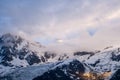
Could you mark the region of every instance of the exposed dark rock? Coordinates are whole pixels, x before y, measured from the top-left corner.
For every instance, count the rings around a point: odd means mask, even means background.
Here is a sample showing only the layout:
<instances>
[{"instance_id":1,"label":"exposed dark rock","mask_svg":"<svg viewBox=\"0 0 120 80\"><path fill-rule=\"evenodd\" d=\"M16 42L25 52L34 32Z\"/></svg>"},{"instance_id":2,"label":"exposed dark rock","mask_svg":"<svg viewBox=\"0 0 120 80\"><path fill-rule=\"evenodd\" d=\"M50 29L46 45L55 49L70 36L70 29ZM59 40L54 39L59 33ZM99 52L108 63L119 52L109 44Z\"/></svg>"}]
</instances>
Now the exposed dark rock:
<instances>
[{"instance_id":1,"label":"exposed dark rock","mask_svg":"<svg viewBox=\"0 0 120 80\"><path fill-rule=\"evenodd\" d=\"M44 56L46 59L53 58L57 55L54 53L49 52L45 52L44 55Z\"/></svg>"},{"instance_id":2,"label":"exposed dark rock","mask_svg":"<svg viewBox=\"0 0 120 80\"><path fill-rule=\"evenodd\" d=\"M2 46L0 50L0 56L3 56L3 61L12 61L13 60L12 53L10 50L11 48L10 47Z\"/></svg>"},{"instance_id":3,"label":"exposed dark rock","mask_svg":"<svg viewBox=\"0 0 120 80\"><path fill-rule=\"evenodd\" d=\"M0 43L3 43L3 41L1 37L0 39Z\"/></svg>"},{"instance_id":4,"label":"exposed dark rock","mask_svg":"<svg viewBox=\"0 0 120 80\"><path fill-rule=\"evenodd\" d=\"M69 58L70 57L65 54L63 55L58 58L58 61L64 60Z\"/></svg>"},{"instance_id":5,"label":"exposed dark rock","mask_svg":"<svg viewBox=\"0 0 120 80\"><path fill-rule=\"evenodd\" d=\"M18 52L19 58L20 59L22 60L26 57L24 56L30 52L25 48L24 48Z\"/></svg>"},{"instance_id":6,"label":"exposed dark rock","mask_svg":"<svg viewBox=\"0 0 120 80\"><path fill-rule=\"evenodd\" d=\"M110 80L120 80L120 69L118 69L114 74Z\"/></svg>"},{"instance_id":7,"label":"exposed dark rock","mask_svg":"<svg viewBox=\"0 0 120 80\"><path fill-rule=\"evenodd\" d=\"M120 53L119 55L115 55L114 52L111 53L112 55L111 59L114 61L120 61Z\"/></svg>"},{"instance_id":8,"label":"exposed dark rock","mask_svg":"<svg viewBox=\"0 0 120 80\"><path fill-rule=\"evenodd\" d=\"M105 48L104 47L104 51L106 49L112 48L114 46L109 46Z\"/></svg>"},{"instance_id":9,"label":"exposed dark rock","mask_svg":"<svg viewBox=\"0 0 120 80\"><path fill-rule=\"evenodd\" d=\"M95 54L92 52L88 52L82 51L84 52L76 52L75 51L74 56L81 56L85 55L90 54L91 56Z\"/></svg>"},{"instance_id":10,"label":"exposed dark rock","mask_svg":"<svg viewBox=\"0 0 120 80\"><path fill-rule=\"evenodd\" d=\"M1 64L4 66L7 66L12 67L14 66L10 63L4 61L0 63Z\"/></svg>"},{"instance_id":11,"label":"exposed dark rock","mask_svg":"<svg viewBox=\"0 0 120 80\"><path fill-rule=\"evenodd\" d=\"M35 63L40 63L41 62L39 58L36 54L32 53L34 54L28 56L25 58L29 64L29 65L33 65Z\"/></svg>"},{"instance_id":12,"label":"exposed dark rock","mask_svg":"<svg viewBox=\"0 0 120 80\"><path fill-rule=\"evenodd\" d=\"M65 64L61 66L56 67L56 68L45 73L41 76L39 76L33 79L34 80L85 80L81 78L83 77L81 77L84 72L85 72L85 68L82 63L76 60L74 60L68 64Z\"/></svg>"},{"instance_id":13,"label":"exposed dark rock","mask_svg":"<svg viewBox=\"0 0 120 80\"><path fill-rule=\"evenodd\" d=\"M89 64L94 67L99 63L100 63L100 59L97 60L97 62L96 60L94 64Z\"/></svg>"},{"instance_id":14,"label":"exposed dark rock","mask_svg":"<svg viewBox=\"0 0 120 80\"><path fill-rule=\"evenodd\" d=\"M11 77L7 76L3 76L1 77L0 75L0 80L12 80Z\"/></svg>"},{"instance_id":15,"label":"exposed dark rock","mask_svg":"<svg viewBox=\"0 0 120 80\"><path fill-rule=\"evenodd\" d=\"M42 56L41 55L41 60L42 62L46 62L46 59Z\"/></svg>"}]
</instances>

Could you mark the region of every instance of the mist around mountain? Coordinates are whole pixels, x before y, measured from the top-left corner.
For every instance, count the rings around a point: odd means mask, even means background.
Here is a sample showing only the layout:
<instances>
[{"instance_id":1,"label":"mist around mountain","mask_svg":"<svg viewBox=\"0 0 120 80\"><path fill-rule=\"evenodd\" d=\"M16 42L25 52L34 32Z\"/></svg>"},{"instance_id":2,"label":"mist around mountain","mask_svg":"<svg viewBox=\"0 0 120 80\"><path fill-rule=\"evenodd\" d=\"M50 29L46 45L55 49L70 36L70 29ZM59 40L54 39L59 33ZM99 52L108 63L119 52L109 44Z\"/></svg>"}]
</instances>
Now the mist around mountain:
<instances>
[{"instance_id":1,"label":"mist around mountain","mask_svg":"<svg viewBox=\"0 0 120 80\"><path fill-rule=\"evenodd\" d=\"M39 43L31 41L21 37L21 36L8 33L1 36L0 37L0 80L119 80L120 64L120 46L109 46L103 49L104 50L92 51L78 51L71 53L63 53L50 50L52 51L50 51L45 47L47 46L42 45Z\"/></svg>"}]
</instances>

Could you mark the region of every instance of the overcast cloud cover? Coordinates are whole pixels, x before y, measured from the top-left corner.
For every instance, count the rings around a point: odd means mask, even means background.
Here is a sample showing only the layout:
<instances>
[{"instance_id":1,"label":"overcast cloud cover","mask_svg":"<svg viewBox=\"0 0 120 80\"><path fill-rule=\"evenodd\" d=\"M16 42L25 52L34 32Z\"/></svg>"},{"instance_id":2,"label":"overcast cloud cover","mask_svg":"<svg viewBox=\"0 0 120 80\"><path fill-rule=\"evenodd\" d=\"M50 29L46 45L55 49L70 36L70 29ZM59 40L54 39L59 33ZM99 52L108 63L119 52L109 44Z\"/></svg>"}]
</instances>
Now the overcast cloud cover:
<instances>
[{"instance_id":1,"label":"overcast cloud cover","mask_svg":"<svg viewBox=\"0 0 120 80\"><path fill-rule=\"evenodd\" d=\"M120 44L120 0L0 0L0 32L1 34L9 32L16 33L22 35L30 36L33 40L41 42L41 44L48 46L52 46L54 48L58 47L56 48L67 50L76 50L81 49L86 50L99 49L103 48L107 46L116 45Z\"/></svg>"}]
</instances>

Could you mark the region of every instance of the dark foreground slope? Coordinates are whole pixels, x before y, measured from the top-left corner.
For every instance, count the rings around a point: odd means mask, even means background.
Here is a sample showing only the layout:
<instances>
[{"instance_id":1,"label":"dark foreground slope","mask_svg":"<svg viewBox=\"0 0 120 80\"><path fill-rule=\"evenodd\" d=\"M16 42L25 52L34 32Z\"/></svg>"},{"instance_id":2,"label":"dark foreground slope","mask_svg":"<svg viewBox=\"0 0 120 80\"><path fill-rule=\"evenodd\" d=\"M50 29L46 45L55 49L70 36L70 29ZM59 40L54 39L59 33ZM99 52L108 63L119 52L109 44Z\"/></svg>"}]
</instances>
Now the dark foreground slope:
<instances>
[{"instance_id":1,"label":"dark foreground slope","mask_svg":"<svg viewBox=\"0 0 120 80\"><path fill-rule=\"evenodd\" d=\"M45 73L41 76L39 76L33 79L34 80L84 80L83 77L82 77L85 72L85 68L83 64L77 60L74 60L70 62L71 63L61 65L56 67L56 68L49 71Z\"/></svg>"}]
</instances>

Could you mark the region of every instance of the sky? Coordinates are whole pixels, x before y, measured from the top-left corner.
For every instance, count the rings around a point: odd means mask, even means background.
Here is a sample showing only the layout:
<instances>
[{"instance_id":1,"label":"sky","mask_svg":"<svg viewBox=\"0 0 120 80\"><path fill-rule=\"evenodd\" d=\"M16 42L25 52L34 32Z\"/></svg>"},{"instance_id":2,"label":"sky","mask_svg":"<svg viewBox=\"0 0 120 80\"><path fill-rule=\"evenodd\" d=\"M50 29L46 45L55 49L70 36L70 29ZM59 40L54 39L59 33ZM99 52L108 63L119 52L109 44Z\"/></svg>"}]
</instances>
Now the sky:
<instances>
[{"instance_id":1,"label":"sky","mask_svg":"<svg viewBox=\"0 0 120 80\"><path fill-rule=\"evenodd\" d=\"M8 32L21 35L34 40L35 41L39 42L43 45L48 46L54 49L58 48L58 50L70 51L71 50L96 50L101 49L108 46L120 44L120 36L119 38L120 32L120 0L0 0L0 34L8 33Z\"/></svg>"}]
</instances>

